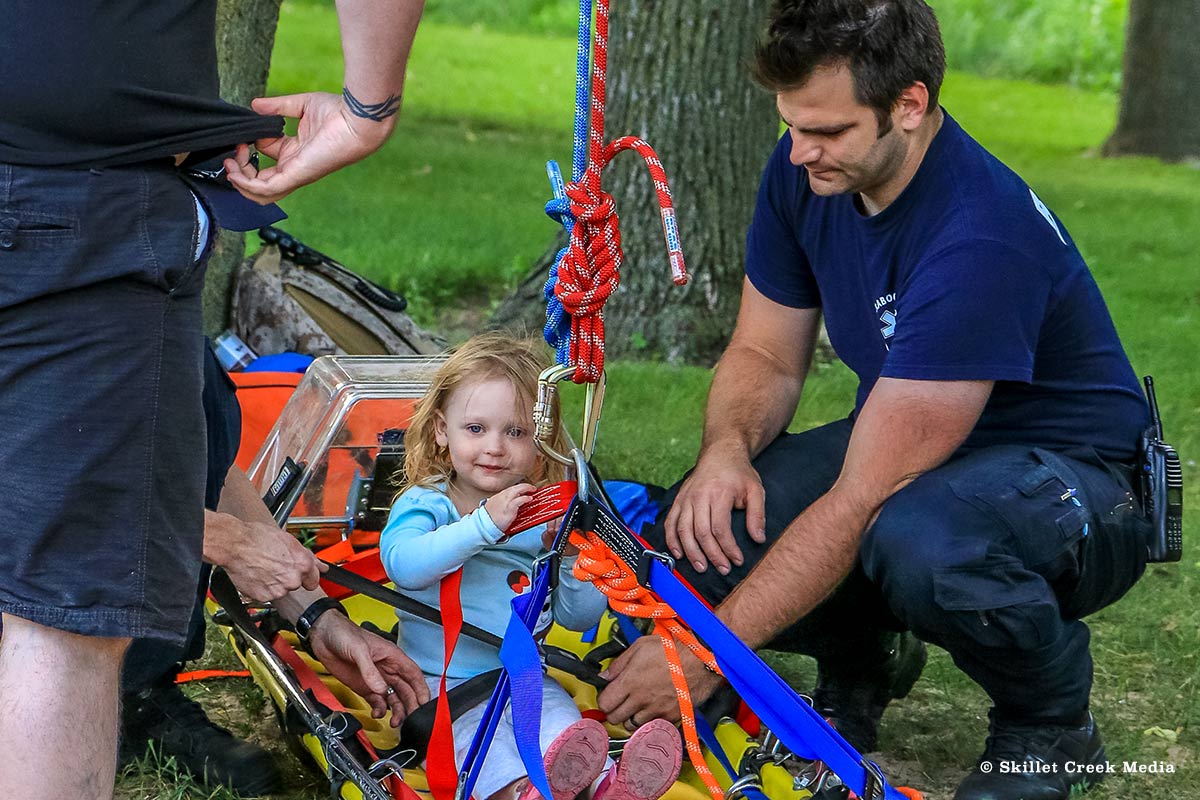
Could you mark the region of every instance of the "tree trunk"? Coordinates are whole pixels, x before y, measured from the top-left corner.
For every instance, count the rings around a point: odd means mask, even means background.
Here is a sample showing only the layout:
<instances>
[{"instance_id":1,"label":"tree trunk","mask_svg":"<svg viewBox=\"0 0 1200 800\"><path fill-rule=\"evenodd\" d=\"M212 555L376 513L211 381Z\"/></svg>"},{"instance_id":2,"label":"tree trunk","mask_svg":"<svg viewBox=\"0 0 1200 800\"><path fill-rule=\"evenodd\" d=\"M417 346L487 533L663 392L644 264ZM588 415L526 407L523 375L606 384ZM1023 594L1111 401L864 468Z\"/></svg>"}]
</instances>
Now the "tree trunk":
<instances>
[{"instance_id":1,"label":"tree trunk","mask_svg":"<svg viewBox=\"0 0 1200 800\"><path fill-rule=\"evenodd\" d=\"M281 0L219 0L217 15L217 48L222 98L231 103L248 106L251 100L265 92ZM245 256L245 234L220 230L207 270L203 299L205 332L213 336L228 325L234 271Z\"/></svg>"},{"instance_id":2,"label":"tree trunk","mask_svg":"<svg viewBox=\"0 0 1200 800\"><path fill-rule=\"evenodd\" d=\"M753 85L744 66L764 18L768 0L731 4L723 0L623 0L614 4L610 40L606 140L637 134L656 148L670 180L678 218L680 240L691 279L685 288L672 285L655 194L643 162L634 153L621 153L603 176L603 188L614 196L620 214L624 259L620 288L605 307L607 353L652 356L672 362L711 363L720 355L735 322L743 273L745 236L761 172L780 132L773 96ZM507 325L515 321L540 328L541 289L553 248L514 295L501 305L492 321Z\"/></svg>"},{"instance_id":3,"label":"tree trunk","mask_svg":"<svg viewBox=\"0 0 1200 800\"><path fill-rule=\"evenodd\" d=\"M1195 0L1130 0L1120 107L1116 129L1103 147L1104 155L1148 155L1171 161L1200 159L1200 95L1196 91L1200 73L1195 56L1195 43L1200 36L1200 4Z\"/></svg>"}]
</instances>

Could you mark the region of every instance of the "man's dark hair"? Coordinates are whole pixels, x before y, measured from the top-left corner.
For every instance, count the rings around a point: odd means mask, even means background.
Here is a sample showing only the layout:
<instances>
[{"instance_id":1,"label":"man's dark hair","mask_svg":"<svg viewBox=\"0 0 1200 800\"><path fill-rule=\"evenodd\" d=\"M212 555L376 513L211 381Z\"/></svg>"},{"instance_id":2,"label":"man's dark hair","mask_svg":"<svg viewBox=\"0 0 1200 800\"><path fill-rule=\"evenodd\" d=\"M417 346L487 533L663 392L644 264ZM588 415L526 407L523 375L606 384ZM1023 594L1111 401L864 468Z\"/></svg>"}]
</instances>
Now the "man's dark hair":
<instances>
[{"instance_id":1,"label":"man's dark hair","mask_svg":"<svg viewBox=\"0 0 1200 800\"><path fill-rule=\"evenodd\" d=\"M874 110L883 136L891 129L890 112L904 90L915 82L923 82L929 90L929 107L936 107L945 69L945 53L935 13L923 0L775 0L767 27L758 44L753 65L754 78L764 87L777 93L801 87L818 67L847 63L853 77L856 99Z\"/></svg>"}]
</instances>

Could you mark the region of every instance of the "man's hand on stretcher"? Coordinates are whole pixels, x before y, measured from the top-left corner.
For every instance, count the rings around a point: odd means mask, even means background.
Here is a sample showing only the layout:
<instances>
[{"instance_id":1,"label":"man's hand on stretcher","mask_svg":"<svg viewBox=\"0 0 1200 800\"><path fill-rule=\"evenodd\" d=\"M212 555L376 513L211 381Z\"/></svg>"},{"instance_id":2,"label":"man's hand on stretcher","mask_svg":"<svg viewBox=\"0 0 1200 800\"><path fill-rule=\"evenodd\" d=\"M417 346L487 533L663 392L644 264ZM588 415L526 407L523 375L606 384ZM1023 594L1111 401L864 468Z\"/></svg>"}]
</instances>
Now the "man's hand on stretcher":
<instances>
[{"instance_id":1,"label":"man's hand on stretcher","mask_svg":"<svg viewBox=\"0 0 1200 800\"><path fill-rule=\"evenodd\" d=\"M646 635L639 638L599 676L611 682L599 695L598 704L610 723L624 726L631 731L653 719L660 718L677 723L680 719L679 705L661 639L655 635ZM680 659L694 707L708 699L721 685L723 678L707 669L703 663L684 647L679 647Z\"/></svg>"},{"instance_id":2,"label":"man's hand on stretcher","mask_svg":"<svg viewBox=\"0 0 1200 800\"><path fill-rule=\"evenodd\" d=\"M430 693L420 668L396 645L377 635L364 630L340 613L325 613L318 618L308 637L315 655L332 675L367 701L375 718L381 718L390 710L392 727L398 728L409 713L430 700Z\"/></svg>"},{"instance_id":3,"label":"man's hand on stretcher","mask_svg":"<svg viewBox=\"0 0 1200 800\"><path fill-rule=\"evenodd\" d=\"M219 512L207 512L204 539L204 559L225 569L241 593L257 601L272 601L285 618L293 623L313 601L325 595L318 586L324 565L291 535L279 527L244 473L235 466L227 474ZM333 676L365 699L377 719L391 711L391 725L397 728L411 711L431 698L421 670L397 645L359 627L340 613L324 613L315 621L308 638L314 653Z\"/></svg>"}]
</instances>

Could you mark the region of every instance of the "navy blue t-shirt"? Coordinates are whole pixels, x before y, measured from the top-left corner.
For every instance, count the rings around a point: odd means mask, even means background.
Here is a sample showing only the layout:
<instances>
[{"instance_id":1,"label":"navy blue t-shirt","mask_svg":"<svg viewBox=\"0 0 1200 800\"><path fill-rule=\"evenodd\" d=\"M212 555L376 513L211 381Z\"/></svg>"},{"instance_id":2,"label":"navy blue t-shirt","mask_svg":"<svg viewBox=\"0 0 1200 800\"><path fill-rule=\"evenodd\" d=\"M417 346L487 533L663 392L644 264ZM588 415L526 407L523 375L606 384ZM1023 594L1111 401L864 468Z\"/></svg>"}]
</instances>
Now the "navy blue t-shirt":
<instances>
[{"instance_id":1,"label":"navy blue t-shirt","mask_svg":"<svg viewBox=\"0 0 1200 800\"><path fill-rule=\"evenodd\" d=\"M1147 406L1096 283L1062 223L1018 176L978 144L947 114L914 178L895 201L871 218L858 211L853 194L822 197L811 193L805 169L790 164L791 136L785 133L765 170L749 235L746 274L754 286L769 299L792 308L821 308L834 351L858 375L857 413L879 377L933 380L994 380L995 389L965 447L1018 443L1063 450L1092 446L1106 459L1132 461L1138 436L1148 422Z\"/></svg>"}]
</instances>

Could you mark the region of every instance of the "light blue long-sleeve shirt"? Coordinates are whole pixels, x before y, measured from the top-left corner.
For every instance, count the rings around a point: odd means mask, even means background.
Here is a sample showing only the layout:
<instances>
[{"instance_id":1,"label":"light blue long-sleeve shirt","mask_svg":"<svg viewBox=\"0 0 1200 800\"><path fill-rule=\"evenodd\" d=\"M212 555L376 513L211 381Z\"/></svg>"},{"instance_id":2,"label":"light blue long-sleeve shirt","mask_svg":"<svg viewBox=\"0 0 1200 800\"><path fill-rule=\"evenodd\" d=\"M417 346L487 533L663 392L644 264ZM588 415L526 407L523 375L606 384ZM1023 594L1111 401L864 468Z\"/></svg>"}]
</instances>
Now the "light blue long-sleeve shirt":
<instances>
[{"instance_id":1,"label":"light blue long-sleeve shirt","mask_svg":"<svg viewBox=\"0 0 1200 800\"><path fill-rule=\"evenodd\" d=\"M533 561L543 552L540 526L502 541L503 534L482 506L463 518L443 490L412 486L396 501L380 538L380 555L387 574L401 593L435 608L440 608L440 580L462 566L463 572L460 594L464 620L502 637L511 613L510 599L530 589ZM604 595L592 585L575 579L571 572L575 558L562 559L559 586L552 595L551 609L544 609L539 628L553 620L572 630L586 630L596 624L607 605ZM444 658L442 627L399 610L401 624L399 643L427 675L441 675ZM467 678L500 666L498 649L464 635L460 637L446 677L454 679Z\"/></svg>"}]
</instances>

